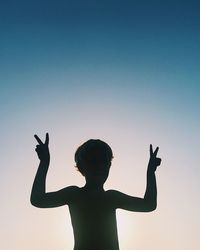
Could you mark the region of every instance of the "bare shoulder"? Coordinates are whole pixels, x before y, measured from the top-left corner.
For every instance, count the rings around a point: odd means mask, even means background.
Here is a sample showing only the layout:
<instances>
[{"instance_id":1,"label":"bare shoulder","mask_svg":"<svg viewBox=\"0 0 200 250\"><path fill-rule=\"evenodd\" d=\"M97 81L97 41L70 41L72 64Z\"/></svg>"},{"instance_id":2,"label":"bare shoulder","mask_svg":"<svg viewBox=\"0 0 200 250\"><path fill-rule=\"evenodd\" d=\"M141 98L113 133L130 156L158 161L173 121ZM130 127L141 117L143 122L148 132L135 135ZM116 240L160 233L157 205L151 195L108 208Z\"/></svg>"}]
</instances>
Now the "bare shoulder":
<instances>
[{"instance_id":1,"label":"bare shoulder","mask_svg":"<svg viewBox=\"0 0 200 250\"><path fill-rule=\"evenodd\" d=\"M79 192L80 190L81 189L77 186L68 186L66 187L61 190L63 193L64 194L74 194Z\"/></svg>"},{"instance_id":2,"label":"bare shoulder","mask_svg":"<svg viewBox=\"0 0 200 250\"><path fill-rule=\"evenodd\" d=\"M61 190L60 189L61 196L66 200L64 201L68 204L74 200L80 192L80 188L77 186L68 186L66 187Z\"/></svg>"},{"instance_id":3,"label":"bare shoulder","mask_svg":"<svg viewBox=\"0 0 200 250\"><path fill-rule=\"evenodd\" d=\"M107 195L113 196L117 196L124 193L119 192L121 191L111 189L106 191Z\"/></svg>"},{"instance_id":4,"label":"bare shoulder","mask_svg":"<svg viewBox=\"0 0 200 250\"><path fill-rule=\"evenodd\" d=\"M80 188L78 186L72 185L73 186L68 186L63 189L65 190L74 191L78 191Z\"/></svg>"},{"instance_id":5,"label":"bare shoulder","mask_svg":"<svg viewBox=\"0 0 200 250\"><path fill-rule=\"evenodd\" d=\"M122 193L116 190L111 189L109 190L108 191L107 189L106 194L109 198L110 199L113 201L114 201L121 195L119 194L123 194Z\"/></svg>"},{"instance_id":6,"label":"bare shoulder","mask_svg":"<svg viewBox=\"0 0 200 250\"><path fill-rule=\"evenodd\" d=\"M107 193L108 191L108 195L109 197L116 206L117 207L119 208L124 204L128 202L134 202L137 198L126 194L117 190L108 190Z\"/></svg>"},{"instance_id":7,"label":"bare shoulder","mask_svg":"<svg viewBox=\"0 0 200 250\"><path fill-rule=\"evenodd\" d=\"M75 186L68 186L66 187L65 187L58 191L58 192L61 196L65 196L64 197L69 199L75 195L75 194L79 192L79 187Z\"/></svg>"}]
</instances>

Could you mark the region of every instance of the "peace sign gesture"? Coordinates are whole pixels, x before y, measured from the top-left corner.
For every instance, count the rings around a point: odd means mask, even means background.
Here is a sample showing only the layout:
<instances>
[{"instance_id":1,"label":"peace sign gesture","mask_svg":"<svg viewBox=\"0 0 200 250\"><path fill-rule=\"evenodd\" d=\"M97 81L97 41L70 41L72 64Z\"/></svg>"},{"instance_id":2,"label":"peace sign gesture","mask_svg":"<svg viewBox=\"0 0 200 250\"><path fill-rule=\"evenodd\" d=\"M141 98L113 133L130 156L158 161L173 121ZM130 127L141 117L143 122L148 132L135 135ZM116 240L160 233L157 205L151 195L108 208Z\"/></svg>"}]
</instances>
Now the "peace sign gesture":
<instances>
[{"instance_id":1,"label":"peace sign gesture","mask_svg":"<svg viewBox=\"0 0 200 250\"><path fill-rule=\"evenodd\" d=\"M37 135L34 135L34 136L38 143L38 145L36 145L36 147L35 151L37 152L38 156L38 158L42 161L47 161L47 163L50 159L49 148L48 149L49 141L49 135L50 134L46 133L46 138L44 144L41 140Z\"/></svg>"},{"instance_id":2,"label":"peace sign gesture","mask_svg":"<svg viewBox=\"0 0 200 250\"><path fill-rule=\"evenodd\" d=\"M154 171L156 171L157 167L161 164L161 158L158 158L157 155L159 148L158 146L155 150L154 152L153 149L153 148L151 144L150 145L150 157L148 166L149 170Z\"/></svg>"}]
</instances>

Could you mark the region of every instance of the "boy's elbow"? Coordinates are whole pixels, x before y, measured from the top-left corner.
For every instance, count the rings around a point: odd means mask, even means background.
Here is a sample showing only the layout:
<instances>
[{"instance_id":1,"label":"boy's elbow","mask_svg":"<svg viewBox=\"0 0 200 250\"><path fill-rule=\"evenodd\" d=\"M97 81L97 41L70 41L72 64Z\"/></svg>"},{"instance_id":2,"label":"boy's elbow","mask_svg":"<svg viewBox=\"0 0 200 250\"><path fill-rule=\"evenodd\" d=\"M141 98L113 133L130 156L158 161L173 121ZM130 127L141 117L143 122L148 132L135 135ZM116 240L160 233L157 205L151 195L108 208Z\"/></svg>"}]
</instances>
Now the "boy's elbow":
<instances>
[{"instance_id":1,"label":"boy's elbow","mask_svg":"<svg viewBox=\"0 0 200 250\"><path fill-rule=\"evenodd\" d=\"M39 207L39 203L34 200L35 199L30 199L30 201L31 205L35 207Z\"/></svg>"},{"instance_id":2,"label":"boy's elbow","mask_svg":"<svg viewBox=\"0 0 200 250\"><path fill-rule=\"evenodd\" d=\"M36 198L35 198L31 196L30 201L31 205L33 205L33 206L38 208L42 208L42 204L40 199Z\"/></svg>"},{"instance_id":3,"label":"boy's elbow","mask_svg":"<svg viewBox=\"0 0 200 250\"><path fill-rule=\"evenodd\" d=\"M157 206L157 203L156 202L149 205L149 212L151 212L155 210L156 210Z\"/></svg>"},{"instance_id":4,"label":"boy's elbow","mask_svg":"<svg viewBox=\"0 0 200 250\"><path fill-rule=\"evenodd\" d=\"M157 206L157 202L147 202L146 207L146 212L151 212L155 210L156 210Z\"/></svg>"}]
</instances>

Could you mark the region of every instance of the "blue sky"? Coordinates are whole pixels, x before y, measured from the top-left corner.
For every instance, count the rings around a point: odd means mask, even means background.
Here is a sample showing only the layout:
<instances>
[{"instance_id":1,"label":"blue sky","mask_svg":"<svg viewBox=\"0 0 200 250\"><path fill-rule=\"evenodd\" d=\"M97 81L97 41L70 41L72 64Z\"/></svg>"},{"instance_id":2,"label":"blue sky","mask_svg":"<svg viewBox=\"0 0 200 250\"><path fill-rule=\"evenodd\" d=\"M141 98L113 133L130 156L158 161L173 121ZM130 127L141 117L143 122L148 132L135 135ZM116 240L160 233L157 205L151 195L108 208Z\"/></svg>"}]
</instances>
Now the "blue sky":
<instances>
[{"instance_id":1,"label":"blue sky","mask_svg":"<svg viewBox=\"0 0 200 250\"><path fill-rule=\"evenodd\" d=\"M164 167L158 171L159 203L158 212L152 215L143 215L119 214L121 249L132 250L133 244L138 250L147 249L178 250L198 249L199 241L197 233L200 223L195 214L200 208L198 197L199 183L199 163L198 159L200 144L199 128L200 84L199 66L200 60L200 35L199 31L200 19L199 15L200 5L199 1L78 1L8 1L1 3L0 14L0 104L2 155L0 160L2 172L0 182L1 194L4 198L2 208L2 230L4 249L11 250L23 250L31 247L39 249L40 234L45 230L50 237L44 238L44 246L49 249L71 249L73 244L68 245L68 240L72 242L71 228L66 234L65 224L60 230L64 234L62 239L55 230L61 226L57 221L57 217L61 219L65 213L62 209L57 212L35 210L29 203L30 190L38 162L34 150L35 144L33 133L43 137L47 130L50 134L50 141L52 156L52 169L49 174L48 187L52 189L61 187L67 183L82 186L83 180L73 168L73 154L76 147L85 140L91 138L102 138L112 146L115 157L112 175L108 181L107 188L115 188L133 195L142 195L145 187L145 175L149 144L159 145ZM14 237L12 243L8 239L10 233ZM53 217L52 232L49 222ZM146 238L146 243L141 239L144 234ZM148 232L148 225L151 225L151 233ZM130 236L134 227L134 238ZM71 174L65 176L67 170ZM184 227L187 223L189 230ZM22 236L26 235L26 242Z\"/></svg>"}]
</instances>

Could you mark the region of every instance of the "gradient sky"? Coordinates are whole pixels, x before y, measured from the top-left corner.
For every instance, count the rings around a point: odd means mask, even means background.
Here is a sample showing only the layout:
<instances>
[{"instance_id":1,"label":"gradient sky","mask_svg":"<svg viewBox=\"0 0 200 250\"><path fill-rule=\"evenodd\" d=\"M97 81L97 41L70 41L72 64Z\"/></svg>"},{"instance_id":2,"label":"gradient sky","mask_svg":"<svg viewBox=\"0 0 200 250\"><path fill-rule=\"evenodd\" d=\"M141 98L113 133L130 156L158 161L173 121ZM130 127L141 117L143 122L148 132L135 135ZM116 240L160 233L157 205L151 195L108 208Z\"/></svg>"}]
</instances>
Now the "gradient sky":
<instances>
[{"instance_id":1,"label":"gradient sky","mask_svg":"<svg viewBox=\"0 0 200 250\"><path fill-rule=\"evenodd\" d=\"M200 35L200 1L129 1L123 0L80 1L50 1L7 1L0 6L0 88L1 146L0 166L1 170L0 184L1 206L0 221L1 248L7 250L33 250L37 249L64 250L73 249L73 237L68 208L38 209L31 206L29 200L32 183L39 163L34 149L36 144L33 134L37 133L43 139L47 130L50 135L51 165L47 181L48 191L56 190L67 185L84 185L84 179L74 168L73 156L77 147L86 140L92 138L100 138L110 144L114 153L113 165L105 189L116 189L134 196L143 196L145 189L145 176L149 153L149 143L160 147L159 155L162 159L162 166L157 170L158 192L158 209L151 213L134 213L118 210L119 237L121 250L198 250L200 246L199 234L200 222L199 212L200 208L199 192L200 186L199 150L200 146Z\"/></svg>"}]
</instances>

